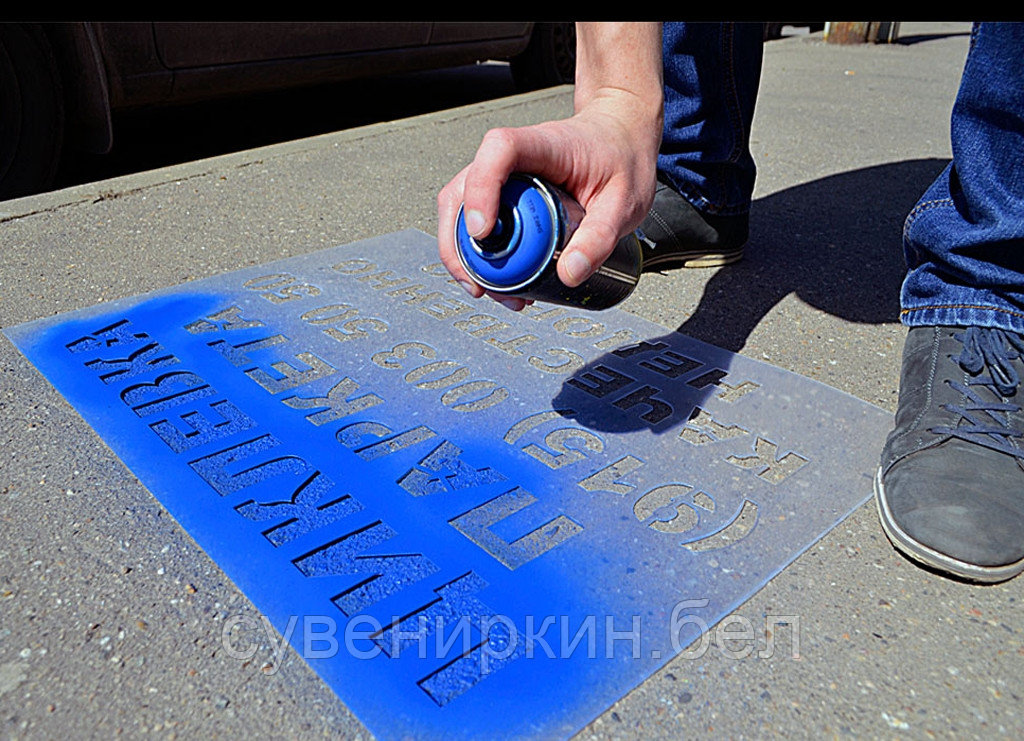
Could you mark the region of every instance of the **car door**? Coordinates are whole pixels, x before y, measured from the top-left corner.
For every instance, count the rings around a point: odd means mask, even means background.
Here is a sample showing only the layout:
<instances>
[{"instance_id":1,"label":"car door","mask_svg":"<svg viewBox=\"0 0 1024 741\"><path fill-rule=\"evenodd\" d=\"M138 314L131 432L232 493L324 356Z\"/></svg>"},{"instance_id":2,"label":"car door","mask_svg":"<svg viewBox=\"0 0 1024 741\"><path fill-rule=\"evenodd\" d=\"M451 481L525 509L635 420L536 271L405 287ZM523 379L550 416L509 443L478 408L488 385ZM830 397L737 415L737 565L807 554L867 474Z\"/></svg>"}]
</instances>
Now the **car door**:
<instances>
[{"instance_id":1,"label":"car door","mask_svg":"<svg viewBox=\"0 0 1024 741\"><path fill-rule=\"evenodd\" d=\"M175 70L202 67L265 62L426 45L429 41L432 23L426 22L328 22L320 23L278 22L200 23L154 22L153 30L157 51L166 67Z\"/></svg>"}]
</instances>

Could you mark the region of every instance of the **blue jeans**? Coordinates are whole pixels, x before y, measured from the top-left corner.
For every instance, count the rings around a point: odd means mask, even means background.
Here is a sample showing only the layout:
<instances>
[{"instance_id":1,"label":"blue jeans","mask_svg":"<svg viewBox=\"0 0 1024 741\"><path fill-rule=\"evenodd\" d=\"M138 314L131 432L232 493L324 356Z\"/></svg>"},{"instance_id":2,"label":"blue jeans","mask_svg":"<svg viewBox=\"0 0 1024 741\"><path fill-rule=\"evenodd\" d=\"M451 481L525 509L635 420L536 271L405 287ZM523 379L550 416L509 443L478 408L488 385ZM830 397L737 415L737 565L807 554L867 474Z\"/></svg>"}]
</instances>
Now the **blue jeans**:
<instances>
[{"instance_id":1,"label":"blue jeans","mask_svg":"<svg viewBox=\"0 0 1024 741\"><path fill-rule=\"evenodd\" d=\"M763 43L763 23L665 23L663 29L664 109L663 139L658 159L658 171L671 185L700 210L712 214L744 214L749 211L756 170L749 149L749 134L760 77Z\"/></svg>"},{"instance_id":2,"label":"blue jeans","mask_svg":"<svg viewBox=\"0 0 1024 741\"><path fill-rule=\"evenodd\" d=\"M908 216L904 229L904 247L909 270L902 288L902 323L911 326L941 325L994 327L1024 334L1024 62L1024 23L982 23L975 26L951 121L952 162L934 182Z\"/></svg>"}]
</instances>

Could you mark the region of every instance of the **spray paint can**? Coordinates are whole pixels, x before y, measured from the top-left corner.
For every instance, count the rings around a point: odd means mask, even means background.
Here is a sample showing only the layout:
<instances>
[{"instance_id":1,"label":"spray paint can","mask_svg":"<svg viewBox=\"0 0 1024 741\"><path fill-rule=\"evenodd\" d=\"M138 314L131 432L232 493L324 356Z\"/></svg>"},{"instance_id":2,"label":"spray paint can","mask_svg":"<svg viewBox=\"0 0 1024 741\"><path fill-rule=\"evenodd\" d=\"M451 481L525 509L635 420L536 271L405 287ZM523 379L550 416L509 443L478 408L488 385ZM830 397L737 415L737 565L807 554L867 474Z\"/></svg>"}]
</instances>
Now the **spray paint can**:
<instances>
[{"instance_id":1,"label":"spray paint can","mask_svg":"<svg viewBox=\"0 0 1024 741\"><path fill-rule=\"evenodd\" d=\"M466 230L463 208L459 210L455 230L456 251L463 267L475 282L494 293L595 310L606 309L624 300L635 288L640 278L642 263L641 245L636 234L632 233L619 240L610 256L595 273L579 286L571 288L562 283L556 273L556 265L564 247L579 225L585 213L581 205L561 189L531 175L513 174L501 189L497 223L490 234L478 240L470 236Z\"/></svg>"}]
</instances>

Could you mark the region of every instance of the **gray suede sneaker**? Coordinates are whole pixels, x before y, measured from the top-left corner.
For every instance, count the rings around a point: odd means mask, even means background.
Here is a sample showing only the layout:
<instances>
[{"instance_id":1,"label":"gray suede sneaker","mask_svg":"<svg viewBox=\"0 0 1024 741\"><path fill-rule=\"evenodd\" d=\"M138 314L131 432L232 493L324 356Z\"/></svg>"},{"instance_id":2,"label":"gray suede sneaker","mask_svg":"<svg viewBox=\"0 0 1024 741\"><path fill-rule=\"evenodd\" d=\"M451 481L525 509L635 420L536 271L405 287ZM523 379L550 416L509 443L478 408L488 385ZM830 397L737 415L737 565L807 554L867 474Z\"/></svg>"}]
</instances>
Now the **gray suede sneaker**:
<instances>
[{"instance_id":1,"label":"gray suede sneaker","mask_svg":"<svg viewBox=\"0 0 1024 741\"><path fill-rule=\"evenodd\" d=\"M700 211L661 178L660 173L653 204L639 229L643 254L643 271L647 272L679 267L712 267L728 264L741 259L749 231L749 218L747 214L726 216L706 214Z\"/></svg>"},{"instance_id":2,"label":"gray suede sneaker","mask_svg":"<svg viewBox=\"0 0 1024 741\"><path fill-rule=\"evenodd\" d=\"M1024 395L1019 382L1024 370L1024 337L998 329L939 327L910 328L905 342L898 409L893 432L888 436L875 482L876 501L883 529L898 550L928 566L972 581L993 582L1009 579L1024 570Z\"/></svg>"}]
</instances>

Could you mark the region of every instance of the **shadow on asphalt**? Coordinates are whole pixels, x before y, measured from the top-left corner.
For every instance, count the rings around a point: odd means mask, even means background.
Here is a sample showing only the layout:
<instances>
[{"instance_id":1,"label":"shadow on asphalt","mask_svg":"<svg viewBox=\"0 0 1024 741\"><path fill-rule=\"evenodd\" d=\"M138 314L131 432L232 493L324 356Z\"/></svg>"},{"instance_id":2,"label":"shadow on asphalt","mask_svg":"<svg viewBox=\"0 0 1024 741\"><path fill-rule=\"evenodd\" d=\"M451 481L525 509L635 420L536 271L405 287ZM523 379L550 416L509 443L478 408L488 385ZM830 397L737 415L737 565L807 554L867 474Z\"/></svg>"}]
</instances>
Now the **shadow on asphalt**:
<instances>
[{"instance_id":1,"label":"shadow on asphalt","mask_svg":"<svg viewBox=\"0 0 1024 741\"><path fill-rule=\"evenodd\" d=\"M697 309L676 331L735 352L741 350L751 332L777 303L792 292L809 305L845 320L858 323L888 323L898 321L900 289L906 268L901 247L902 225L910 209L948 162L934 158L898 162L842 173L792 187L754 201L751 213L751 237L743 261L718 270L707 282Z\"/></svg>"}]
</instances>

